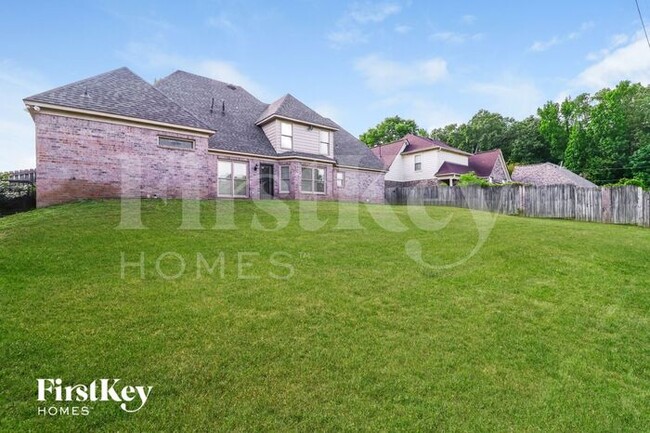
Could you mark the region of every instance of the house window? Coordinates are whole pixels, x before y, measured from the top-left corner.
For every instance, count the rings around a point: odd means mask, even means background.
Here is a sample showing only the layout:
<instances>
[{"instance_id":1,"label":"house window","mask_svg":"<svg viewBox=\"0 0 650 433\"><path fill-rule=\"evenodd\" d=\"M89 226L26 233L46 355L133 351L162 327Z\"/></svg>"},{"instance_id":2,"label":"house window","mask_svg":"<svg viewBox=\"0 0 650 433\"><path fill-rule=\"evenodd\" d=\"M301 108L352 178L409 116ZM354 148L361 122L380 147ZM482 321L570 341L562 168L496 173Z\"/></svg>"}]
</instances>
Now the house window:
<instances>
[{"instance_id":1,"label":"house window","mask_svg":"<svg viewBox=\"0 0 650 433\"><path fill-rule=\"evenodd\" d=\"M291 123L281 122L281 141L280 146L284 149L293 149L293 128Z\"/></svg>"},{"instance_id":2,"label":"house window","mask_svg":"<svg viewBox=\"0 0 650 433\"><path fill-rule=\"evenodd\" d=\"M188 150L192 150L194 147L194 140L187 140L174 138L164 137L159 137L159 146L161 147L179 149Z\"/></svg>"},{"instance_id":3,"label":"house window","mask_svg":"<svg viewBox=\"0 0 650 433\"><path fill-rule=\"evenodd\" d=\"M248 164L244 162L224 161L218 161L218 196L243 197L247 197L247 169Z\"/></svg>"},{"instance_id":4,"label":"house window","mask_svg":"<svg viewBox=\"0 0 650 433\"><path fill-rule=\"evenodd\" d=\"M279 187L280 192L285 193L291 192L290 191L290 167L288 166L281 166L280 169L280 189Z\"/></svg>"},{"instance_id":5,"label":"house window","mask_svg":"<svg viewBox=\"0 0 650 433\"><path fill-rule=\"evenodd\" d=\"M326 176L325 169L318 168L302 167L301 192L314 193L325 193L325 180Z\"/></svg>"},{"instance_id":6,"label":"house window","mask_svg":"<svg viewBox=\"0 0 650 433\"><path fill-rule=\"evenodd\" d=\"M330 137L331 135L329 131L322 131L321 129L320 134L320 153L324 155L329 155L330 153Z\"/></svg>"},{"instance_id":7,"label":"house window","mask_svg":"<svg viewBox=\"0 0 650 433\"><path fill-rule=\"evenodd\" d=\"M414 158L414 170L417 171L421 171L421 155L415 155Z\"/></svg>"},{"instance_id":8,"label":"house window","mask_svg":"<svg viewBox=\"0 0 650 433\"><path fill-rule=\"evenodd\" d=\"M336 177L336 183L338 188L343 188L345 185L345 173L343 172L337 172Z\"/></svg>"}]
</instances>

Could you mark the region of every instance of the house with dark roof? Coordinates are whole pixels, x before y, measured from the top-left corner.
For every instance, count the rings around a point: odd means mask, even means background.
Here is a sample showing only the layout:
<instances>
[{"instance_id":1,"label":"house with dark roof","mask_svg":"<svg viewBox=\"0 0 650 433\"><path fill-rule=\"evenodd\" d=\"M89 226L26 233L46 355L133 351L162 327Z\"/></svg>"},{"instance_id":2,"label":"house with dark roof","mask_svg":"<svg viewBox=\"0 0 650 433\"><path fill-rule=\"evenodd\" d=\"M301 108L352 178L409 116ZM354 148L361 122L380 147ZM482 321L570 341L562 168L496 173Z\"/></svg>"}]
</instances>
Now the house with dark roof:
<instances>
[{"instance_id":1,"label":"house with dark roof","mask_svg":"<svg viewBox=\"0 0 650 433\"><path fill-rule=\"evenodd\" d=\"M260 101L241 87L181 71L175 72L152 85L125 67L25 98L24 102L36 125L37 203L42 206L84 198L129 197L247 198L326 199L383 202L385 166L365 145L332 120L322 116L289 94L269 104Z\"/></svg>"},{"instance_id":2,"label":"house with dark roof","mask_svg":"<svg viewBox=\"0 0 650 433\"><path fill-rule=\"evenodd\" d=\"M517 182L538 186L559 185L572 185L583 188L597 188L597 185L565 168L549 162L546 163L516 166L513 171L512 175L512 179Z\"/></svg>"},{"instance_id":3,"label":"house with dark roof","mask_svg":"<svg viewBox=\"0 0 650 433\"><path fill-rule=\"evenodd\" d=\"M370 150L382 161L384 167L387 171L385 179L387 185L436 185L441 183L452 185L459 179L462 174L473 172L480 177L495 183L511 181L502 153L499 149L473 154L460 150L440 141L409 134L397 141L374 147Z\"/></svg>"}]
</instances>

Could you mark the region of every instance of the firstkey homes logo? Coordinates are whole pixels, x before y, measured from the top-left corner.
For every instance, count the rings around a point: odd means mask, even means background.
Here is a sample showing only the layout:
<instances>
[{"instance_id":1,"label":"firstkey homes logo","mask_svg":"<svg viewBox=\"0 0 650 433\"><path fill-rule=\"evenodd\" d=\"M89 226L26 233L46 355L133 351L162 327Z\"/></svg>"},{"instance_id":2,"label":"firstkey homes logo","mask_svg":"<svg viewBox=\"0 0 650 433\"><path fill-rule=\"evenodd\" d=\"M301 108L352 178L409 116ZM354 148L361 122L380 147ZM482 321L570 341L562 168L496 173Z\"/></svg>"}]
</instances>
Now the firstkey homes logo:
<instances>
[{"instance_id":1,"label":"firstkey homes logo","mask_svg":"<svg viewBox=\"0 0 650 433\"><path fill-rule=\"evenodd\" d=\"M153 386L136 386L119 384L120 379L104 379L94 380L88 384L63 385L63 380L59 378L53 379L37 379L38 390L37 395L37 401L46 403L38 408L38 415L62 415L88 415L93 407L91 403L100 402L104 403L109 402L119 403L119 408L124 411L130 413L138 412L147 402Z\"/></svg>"}]
</instances>

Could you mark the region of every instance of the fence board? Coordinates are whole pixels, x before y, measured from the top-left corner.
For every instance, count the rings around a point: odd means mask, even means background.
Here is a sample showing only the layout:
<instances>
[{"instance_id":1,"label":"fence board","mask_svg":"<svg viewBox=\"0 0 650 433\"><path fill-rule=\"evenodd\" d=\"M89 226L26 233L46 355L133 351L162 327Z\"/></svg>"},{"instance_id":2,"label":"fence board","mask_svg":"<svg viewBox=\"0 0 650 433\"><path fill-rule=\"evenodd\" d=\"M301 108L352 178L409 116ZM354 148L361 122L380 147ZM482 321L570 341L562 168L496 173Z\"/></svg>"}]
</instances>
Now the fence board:
<instances>
[{"instance_id":1,"label":"fence board","mask_svg":"<svg viewBox=\"0 0 650 433\"><path fill-rule=\"evenodd\" d=\"M457 187L440 186L432 187L391 187L384 190L387 204L402 204L448 206L473 209L506 214L516 214L533 217L572 219L582 221L622 224L635 224L650 228L650 192L645 192L634 186L629 186L610 188L579 188L572 185L537 186L508 185L484 188L479 186Z\"/></svg>"}]
</instances>

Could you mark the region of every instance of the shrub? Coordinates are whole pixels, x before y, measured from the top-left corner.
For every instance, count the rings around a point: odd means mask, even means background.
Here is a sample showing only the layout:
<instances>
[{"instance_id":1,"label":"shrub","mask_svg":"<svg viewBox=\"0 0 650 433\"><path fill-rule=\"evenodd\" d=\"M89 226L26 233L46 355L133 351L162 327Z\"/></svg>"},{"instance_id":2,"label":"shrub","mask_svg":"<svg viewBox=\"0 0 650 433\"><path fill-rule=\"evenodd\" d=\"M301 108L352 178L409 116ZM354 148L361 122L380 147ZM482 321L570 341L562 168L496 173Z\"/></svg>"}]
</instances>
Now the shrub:
<instances>
[{"instance_id":1,"label":"shrub","mask_svg":"<svg viewBox=\"0 0 650 433\"><path fill-rule=\"evenodd\" d=\"M470 172L460 176L458 183L459 186L470 186L475 185L482 186L490 186L490 183L486 180L482 178L477 176L474 172Z\"/></svg>"}]
</instances>

